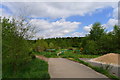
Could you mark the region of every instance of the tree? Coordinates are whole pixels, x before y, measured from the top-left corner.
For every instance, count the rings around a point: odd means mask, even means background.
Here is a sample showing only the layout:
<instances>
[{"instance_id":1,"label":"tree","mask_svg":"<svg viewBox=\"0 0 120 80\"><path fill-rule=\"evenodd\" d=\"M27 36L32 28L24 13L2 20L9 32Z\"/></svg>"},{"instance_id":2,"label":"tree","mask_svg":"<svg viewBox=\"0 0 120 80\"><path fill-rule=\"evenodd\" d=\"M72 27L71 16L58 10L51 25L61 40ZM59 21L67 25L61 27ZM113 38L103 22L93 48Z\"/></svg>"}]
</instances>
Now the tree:
<instances>
[{"instance_id":1,"label":"tree","mask_svg":"<svg viewBox=\"0 0 120 80\"><path fill-rule=\"evenodd\" d=\"M114 43L116 44L114 44L116 47L116 52L119 53L120 53L120 26L116 25L115 24L113 31L114 39Z\"/></svg>"},{"instance_id":2,"label":"tree","mask_svg":"<svg viewBox=\"0 0 120 80\"><path fill-rule=\"evenodd\" d=\"M99 48L100 46L99 53L103 54L113 52L115 51L115 47L114 38L112 34L110 33L103 35L100 37L101 38L97 41Z\"/></svg>"},{"instance_id":3,"label":"tree","mask_svg":"<svg viewBox=\"0 0 120 80\"><path fill-rule=\"evenodd\" d=\"M93 25L91 31L90 29L90 34L88 35L90 39L96 41L97 39L98 41L100 37L105 34L104 29L101 25L100 23L96 23L94 24Z\"/></svg>"},{"instance_id":4,"label":"tree","mask_svg":"<svg viewBox=\"0 0 120 80\"><path fill-rule=\"evenodd\" d=\"M48 48L48 44L44 39L41 39L37 40L37 41L34 46L35 51L41 52L42 51L46 50Z\"/></svg>"},{"instance_id":5,"label":"tree","mask_svg":"<svg viewBox=\"0 0 120 80\"><path fill-rule=\"evenodd\" d=\"M98 52L97 53L98 49L98 46L95 41L91 40L88 40L86 43L85 48L84 46L84 51L83 52L87 54L97 54Z\"/></svg>"},{"instance_id":6,"label":"tree","mask_svg":"<svg viewBox=\"0 0 120 80\"><path fill-rule=\"evenodd\" d=\"M3 77L8 77L7 74L8 71L13 71L14 76L18 70L19 71L21 67L22 67L31 60L31 56L30 58L29 54L30 50L31 52L30 47L27 40L29 36L27 33L28 29L29 31L28 27L26 30L26 28L22 29L22 27L20 30L19 25L21 25L17 23L20 22L15 20L15 19L10 20L5 18L3 18L1 22L2 24L2 56L3 66L2 64L3 68ZM23 24L23 22L20 23Z\"/></svg>"}]
</instances>

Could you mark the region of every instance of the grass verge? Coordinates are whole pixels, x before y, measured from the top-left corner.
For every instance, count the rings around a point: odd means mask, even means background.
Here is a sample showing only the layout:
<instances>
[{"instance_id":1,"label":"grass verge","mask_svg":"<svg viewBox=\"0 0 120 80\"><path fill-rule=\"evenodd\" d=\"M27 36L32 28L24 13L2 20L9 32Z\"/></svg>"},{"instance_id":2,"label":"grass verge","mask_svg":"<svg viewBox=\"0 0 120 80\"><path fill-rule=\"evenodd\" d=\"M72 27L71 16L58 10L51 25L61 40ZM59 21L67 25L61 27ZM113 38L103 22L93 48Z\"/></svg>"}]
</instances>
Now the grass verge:
<instances>
[{"instance_id":1,"label":"grass verge","mask_svg":"<svg viewBox=\"0 0 120 80\"><path fill-rule=\"evenodd\" d=\"M33 52L33 54L40 55L42 55L48 58L52 58L50 57L54 58L58 57L56 53L57 52L47 52L43 51L45 52Z\"/></svg>"},{"instance_id":2,"label":"grass verge","mask_svg":"<svg viewBox=\"0 0 120 80\"><path fill-rule=\"evenodd\" d=\"M74 51L67 51L62 54L59 55L64 58L70 58L68 57L73 58L95 58L101 56L99 55L94 55L82 54L78 53L80 54L76 53L74 53Z\"/></svg>"},{"instance_id":3,"label":"grass verge","mask_svg":"<svg viewBox=\"0 0 120 80\"><path fill-rule=\"evenodd\" d=\"M33 52L33 54L40 55L42 55L48 58L55 58L59 57L60 55L60 57L67 58L71 57L72 58L95 58L101 56L99 55L90 55L77 53L73 53L75 52L71 50L72 51L65 51L63 52L61 51L63 50L58 50L54 52L49 52L45 51L41 52ZM61 52L62 52L59 56L58 56L57 56L57 52L58 53Z\"/></svg>"},{"instance_id":4,"label":"grass verge","mask_svg":"<svg viewBox=\"0 0 120 80\"><path fill-rule=\"evenodd\" d=\"M18 78L22 79L23 78L27 79L28 78L35 78L33 79L37 78L42 79L49 80L50 78L48 71L48 66L47 62L44 61L36 58L32 60L18 71L14 74L13 73L8 71L9 72L3 73L6 75L3 75L3 80L7 78L7 79L11 78L15 79L15 78L19 79Z\"/></svg>"}]
</instances>

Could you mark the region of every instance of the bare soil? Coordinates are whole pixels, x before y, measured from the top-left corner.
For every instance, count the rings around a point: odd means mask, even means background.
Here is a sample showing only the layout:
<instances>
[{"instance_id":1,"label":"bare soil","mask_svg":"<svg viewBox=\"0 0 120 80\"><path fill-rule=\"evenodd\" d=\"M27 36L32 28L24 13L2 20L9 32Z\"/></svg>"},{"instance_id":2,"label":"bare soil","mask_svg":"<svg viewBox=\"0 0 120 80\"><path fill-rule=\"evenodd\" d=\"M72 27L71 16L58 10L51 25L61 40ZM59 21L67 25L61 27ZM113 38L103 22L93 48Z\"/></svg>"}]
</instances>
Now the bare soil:
<instances>
[{"instance_id":1,"label":"bare soil","mask_svg":"<svg viewBox=\"0 0 120 80\"><path fill-rule=\"evenodd\" d=\"M47 58L41 55L35 55L37 56L35 57L48 62L48 59L50 58Z\"/></svg>"},{"instance_id":2,"label":"bare soil","mask_svg":"<svg viewBox=\"0 0 120 80\"><path fill-rule=\"evenodd\" d=\"M92 59L92 61L103 62L101 63L110 64L120 65L120 54L113 53L109 53L109 54L104 55L97 58Z\"/></svg>"}]
</instances>

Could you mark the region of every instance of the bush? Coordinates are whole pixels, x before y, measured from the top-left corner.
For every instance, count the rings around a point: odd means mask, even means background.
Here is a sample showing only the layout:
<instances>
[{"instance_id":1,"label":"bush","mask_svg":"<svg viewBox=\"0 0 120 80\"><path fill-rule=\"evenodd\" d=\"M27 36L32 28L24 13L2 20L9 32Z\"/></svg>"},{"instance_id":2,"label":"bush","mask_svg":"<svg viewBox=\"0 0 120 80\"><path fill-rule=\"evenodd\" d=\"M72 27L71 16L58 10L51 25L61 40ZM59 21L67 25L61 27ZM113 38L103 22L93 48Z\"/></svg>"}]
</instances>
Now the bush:
<instances>
[{"instance_id":1,"label":"bush","mask_svg":"<svg viewBox=\"0 0 120 80\"><path fill-rule=\"evenodd\" d=\"M83 53L90 54L98 54L98 46L95 41L91 40L88 40L84 48Z\"/></svg>"},{"instance_id":2,"label":"bush","mask_svg":"<svg viewBox=\"0 0 120 80\"><path fill-rule=\"evenodd\" d=\"M120 50L118 48L115 52L115 53L119 53L120 55Z\"/></svg>"},{"instance_id":3,"label":"bush","mask_svg":"<svg viewBox=\"0 0 120 80\"><path fill-rule=\"evenodd\" d=\"M31 54L31 58L34 59L36 59L36 56L33 54Z\"/></svg>"},{"instance_id":4,"label":"bush","mask_svg":"<svg viewBox=\"0 0 120 80\"><path fill-rule=\"evenodd\" d=\"M38 52L40 52L44 51L48 48L48 44L45 40L41 39L37 40L37 42L35 44L33 49Z\"/></svg>"}]
</instances>

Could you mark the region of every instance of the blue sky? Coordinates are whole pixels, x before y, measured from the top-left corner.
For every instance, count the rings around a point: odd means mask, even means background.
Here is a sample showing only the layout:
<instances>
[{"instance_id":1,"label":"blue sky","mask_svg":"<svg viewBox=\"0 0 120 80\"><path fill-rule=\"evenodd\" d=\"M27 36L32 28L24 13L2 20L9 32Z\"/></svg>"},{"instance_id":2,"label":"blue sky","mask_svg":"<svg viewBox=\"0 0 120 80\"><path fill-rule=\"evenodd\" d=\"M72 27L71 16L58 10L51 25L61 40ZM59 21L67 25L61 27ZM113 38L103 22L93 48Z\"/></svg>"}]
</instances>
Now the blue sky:
<instances>
[{"instance_id":1,"label":"blue sky","mask_svg":"<svg viewBox=\"0 0 120 80\"><path fill-rule=\"evenodd\" d=\"M76 16L71 16L67 18L66 17L66 21L69 21L74 22L74 21L78 22L82 22L82 24L80 26L84 26L83 27L87 25L94 24L96 22L100 22L102 24L106 24L109 19L112 18L111 12L112 13L113 12L113 8L111 7L107 7L109 8L105 8L101 10L100 8L101 11L98 10L98 13L97 11L91 15L87 14L84 16L74 15ZM75 31L80 32L84 29L83 28L81 29L82 28L80 27L81 28ZM109 30L109 29L108 28L108 30Z\"/></svg>"},{"instance_id":2,"label":"blue sky","mask_svg":"<svg viewBox=\"0 0 120 80\"><path fill-rule=\"evenodd\" d=\"M73 3L72 5L68 3L69 4L63 3L56 3L58 4L50 3L5 3L1 4L0 8L3 14L1 15L6 17L10 16L15 17L12 15L19 15L17 12L20 8L23 9L23 11L27 12L26 8L24 11L24 8L25 6L29 6L28 11L33 10L30 15L25 15L31 17L32 25L38 26L37 27L37 29L39 29L43 30L41 34L41 32L38 32L36 37L47 37L45 38L54 37L61 37L69 36L76 37L85 36L85 34L89 33L89 31L91 27L91 25L95 23L95 22L99 22L106 27L106 30L110 31L114 28L112 26L116 24L117 20L117 19L113 17L116 7L113 7L114 4L108 4L104 3L100 4L97 5L97 3L91 3L96 5L94 6L86 3L84 3L85 5L78 6L82 3ZM32 7L34 4L34 8ZM73 7L74 5L74 9ZM27 14L26 12L25 14ZM111 23L112 21L112 25ZM24 4L24 7L23 6ZM90 7L92 8L89 8Z\"/></svg>"},{"instance_id":3,"label":"blue sky","mask_svg":"<svg viewBox=\"0 0 120 80\"><path fill-rule=\"evenodd\" d=\"M6 13L11 14L12 14L12 11L9 9L10 8L4 5L0 4L0 8L4 9Z\"/></svg>"},{"instance_id":4,"label":"blue sky","mask_svg":"<svg viewBox=\"0 0 120 80\"><path fill-rule=\"evenodd\" d=\"M102 9L102 11L100 11L96 12L91 15L87 14L85 16L81 16L77 15L68 17L65 19L68 21L75 22L73 21L79 22L83 22L84 23L83 26L95 23L96 22L101 22L101 24L103 24L107 22L112 16L109 16L109 13L110 15L113 11L113 8L111 7L107 7L109 8ZM101 9L100 8L100 10L101 10Z\"/></svg>"}]
</instances>

